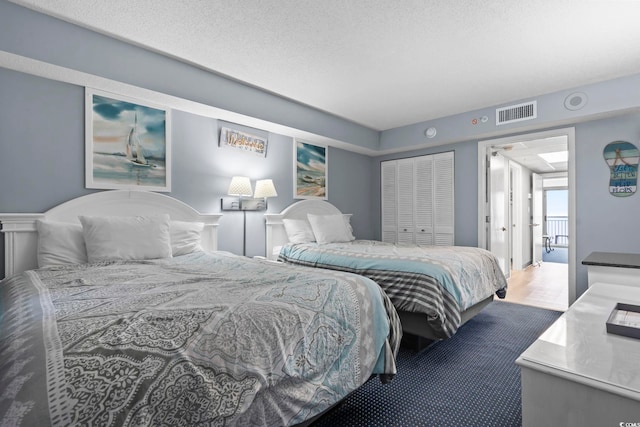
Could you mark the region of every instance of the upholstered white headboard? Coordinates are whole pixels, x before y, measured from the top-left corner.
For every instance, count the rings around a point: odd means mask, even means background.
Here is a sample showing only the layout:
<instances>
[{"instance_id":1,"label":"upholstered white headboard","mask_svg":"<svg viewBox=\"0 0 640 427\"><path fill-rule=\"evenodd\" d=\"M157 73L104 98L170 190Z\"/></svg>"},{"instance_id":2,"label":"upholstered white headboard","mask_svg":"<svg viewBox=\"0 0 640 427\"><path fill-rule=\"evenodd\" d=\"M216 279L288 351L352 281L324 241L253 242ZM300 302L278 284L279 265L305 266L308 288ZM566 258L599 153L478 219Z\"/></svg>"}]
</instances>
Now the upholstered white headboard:
<instances>
[{"instance_id":1,"label":"upholstered white headboard","mask_svg":"<svg viewBox=\"0 0 640 427\"><path fill-rule=\"evenodd\" d=\"M274 249L278 249L289 241L284 226L283 219L307 219L307 214L325 215L338 214L343 213L336 207L328 202L320 200L308 199L310 200L304 200L294 203L286 208L280 214L266 214L266 253L267 259L277 260L278 252L274 253ZM349 218L351 214L342 214Z\"/></svg>"},{"instance_id":2,"label":"upholstered white headboard","mask_svg":"<svg viewBox=\"0 0 640 427\"><path fill-rule=\"evenodd\" d=\"M217 227L221 214L202 214L183 202L166 195L144 191L120 190L113 190L94 193L67 201L43 213L18 213L0 214L1 231L4 235L5 265L4 277L37 267L37 248L38 240L36 224L37 219L60 222L79 223L78 216L126 216L147 215L165 213L169 214L172 220L198 222L203 222L205 226L202 232L201 242L203 249L211 251L217 250Z\"/></svg>"}]
</instances>

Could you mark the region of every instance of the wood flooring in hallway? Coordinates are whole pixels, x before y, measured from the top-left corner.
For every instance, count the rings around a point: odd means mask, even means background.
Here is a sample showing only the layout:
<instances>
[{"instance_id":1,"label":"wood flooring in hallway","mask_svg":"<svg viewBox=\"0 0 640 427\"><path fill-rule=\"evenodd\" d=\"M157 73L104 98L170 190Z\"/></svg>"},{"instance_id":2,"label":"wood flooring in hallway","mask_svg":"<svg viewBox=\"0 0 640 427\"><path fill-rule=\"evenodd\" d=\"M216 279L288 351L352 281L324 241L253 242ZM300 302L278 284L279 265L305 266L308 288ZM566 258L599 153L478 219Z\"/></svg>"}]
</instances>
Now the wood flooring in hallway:
<instances>
[{"instance_id":1,"label":"wood flooring in hallway","mask_svg":"<svg viewBox=\"0 0 640 427\"><path fill-rule=\"evenodd\" d=\"M565 311L568 307L568 265L561 263L544 262L539 266L530 266L524 270L516 271L511 271L511 276L508 280L508 286L507 295L504 301L539 307L549 309L560 311Z\"/></svg>"}]
</instances>

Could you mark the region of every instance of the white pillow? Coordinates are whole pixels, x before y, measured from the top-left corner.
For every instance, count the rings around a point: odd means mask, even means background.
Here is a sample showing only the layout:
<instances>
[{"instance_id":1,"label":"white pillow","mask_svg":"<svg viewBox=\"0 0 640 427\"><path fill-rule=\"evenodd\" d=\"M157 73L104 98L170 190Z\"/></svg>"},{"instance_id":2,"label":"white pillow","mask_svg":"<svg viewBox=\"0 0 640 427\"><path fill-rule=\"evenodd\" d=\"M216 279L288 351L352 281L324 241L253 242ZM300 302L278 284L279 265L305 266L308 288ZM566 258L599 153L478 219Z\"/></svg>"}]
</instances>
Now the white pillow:
<instances>
[{"instance_id":1,"label":"white pillow","mask_svg":"<svg viewBox=\"0 0 640 427\"><path fill-rule=\"evenodd\" d=\"M301 219L283 219L283 222L287 236L288 236L289 242L294 243L306 243L315 242L315 236L310 224L307 220Z\"/></svg>"},{"instance_id":2,"label":"white pillow","mask_svg":"<svg viewBox=\"0 0 640 427\"><path fill-rule=\"evenodd\" d=\"M73 264L82 264L87 263L87 252L84 240L82 226L78 224L37 220L36 225L38 233L38 240L37 255L38 267Z\"/></svg>"},{"instance_id":3,"label":"white pillow","mask_svg":"<svg viewBox=\"0 0 640 427\"><path fill-rule=\"evenodd\" d=\"M343 214L327 215L321 215L307 214L308 218L316 240L319 243L346 242L354 240L353 235L347 226L347 222Z\"/></svg>"},{"instance_id":4,"label":"white pillow","mask_svg":"<svg viewBox=\"0 0 640 427\"><path fill-rule=\"evenodd\" d=\"M78 216L82 226L89 262L108 260L135 260L165 258L170 258L172 254L169 226L169 214L164 215L136 216L122 217L118 216L104 217L96 217Z\"/></svg>"},{"instance_id":5,"label":"white pillow","mask_svg":"<svg viewBox=\"0 0 640 427\"><path fill-rule=\"evenodd\" d=\"M189 222L172 220L170 223L170 238L171 242L172 256L176 256L183 255L203 250L201 244L201 233L204 228L204 223L200 222Z\"/></svg>"},{"instance_id":6,"label":"white pillow","mask_svg":"<svg viewBox=\"0 0 640 427\"><path fill-rule=\"evenodd\" d=\"M353 229L351 223L350 224L351 216L347 216L343 215L343 218L345 222L345 224L347 228L347 232L349 239L349 241L352 241L356 239L353 233Z\"/></svg>"}]
</instances>

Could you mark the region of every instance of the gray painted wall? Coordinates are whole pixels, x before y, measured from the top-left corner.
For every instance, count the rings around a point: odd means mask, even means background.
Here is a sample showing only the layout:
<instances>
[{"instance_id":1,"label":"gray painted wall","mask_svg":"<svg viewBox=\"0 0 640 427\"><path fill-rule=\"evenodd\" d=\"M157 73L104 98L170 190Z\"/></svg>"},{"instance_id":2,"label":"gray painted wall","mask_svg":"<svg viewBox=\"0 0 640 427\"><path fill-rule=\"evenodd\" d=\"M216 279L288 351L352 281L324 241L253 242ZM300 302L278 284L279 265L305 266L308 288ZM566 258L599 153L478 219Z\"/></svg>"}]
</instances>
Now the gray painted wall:
<instances>
[{"instance_id":1,"label":"gray painted wall","mask_svg":"<svg viewBox=\"0 0 640 427\"><path fill-rule=\"evenodd\" d=\"M640 148L640 113L633 114L585 123L576 126L576 224L577 228L576 247L578 264L577 275L577 294L580 295L587 287L587 269L579 263L593 251L640 253L640 193L629 197L614 197L608 192L609 170L603 158L603 150L608 143L618 140L631 142Z\"/></svg>"},{"instance_id":2,"label":"gray painted wall","mask_svg":"<svg viewBox=\"0 0 640 427\"><path fill-rule=\"evenodd\" d=\"M0 68L0 212L40 212L56 205L62 201L89 193L84 187L84 126L84 88L34 77Z\"/></svg>"}]
</instances>

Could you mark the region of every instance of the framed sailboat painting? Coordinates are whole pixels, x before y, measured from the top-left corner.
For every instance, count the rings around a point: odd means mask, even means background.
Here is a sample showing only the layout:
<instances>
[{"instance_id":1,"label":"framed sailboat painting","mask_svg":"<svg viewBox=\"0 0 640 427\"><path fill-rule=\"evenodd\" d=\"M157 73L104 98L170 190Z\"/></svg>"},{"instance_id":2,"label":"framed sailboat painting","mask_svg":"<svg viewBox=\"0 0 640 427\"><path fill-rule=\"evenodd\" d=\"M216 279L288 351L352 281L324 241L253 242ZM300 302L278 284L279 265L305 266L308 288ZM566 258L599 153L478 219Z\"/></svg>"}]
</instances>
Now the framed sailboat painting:
<instances>
[{"instance_id":1,"label":"framed sailboat painting","mask_svg":"<svg viewBox=\"0 0 640 427\"><path fill-rule=\"evenodd\" d=\"M171 191L171 178L170 109L124 96L89 88L85 88L86 144L85 151L86 187L104 189L132 189L165 192Z\"/></svg>"}]
</instances>

